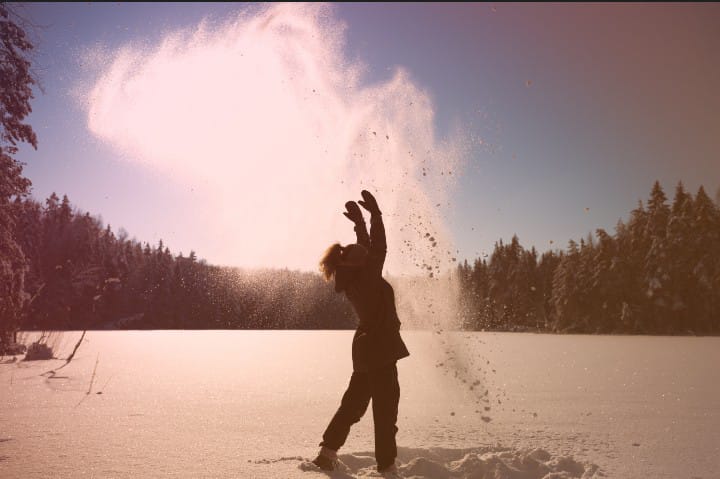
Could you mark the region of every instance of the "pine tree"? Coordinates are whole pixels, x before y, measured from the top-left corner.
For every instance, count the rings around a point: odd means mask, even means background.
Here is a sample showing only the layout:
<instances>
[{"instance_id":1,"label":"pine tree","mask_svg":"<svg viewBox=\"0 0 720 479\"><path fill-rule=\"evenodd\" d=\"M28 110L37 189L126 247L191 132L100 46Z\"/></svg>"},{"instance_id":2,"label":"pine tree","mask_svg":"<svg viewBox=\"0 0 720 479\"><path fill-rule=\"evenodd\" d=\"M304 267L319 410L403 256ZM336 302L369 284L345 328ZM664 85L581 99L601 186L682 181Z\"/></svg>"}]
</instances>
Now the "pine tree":
<instances>
[{"instance_id":1,"label":"pine tree","mask_svg":"<svg viewBox=\"0 0 720 479\"><path fill-rule=\"evenodd\" d=\"M669 279L668 284L671 316L668 320L668 329L672 332L687 332L694 328L693 320L690 309L693 292L695 288L692 273L693 266L692 262L693 234L694 215L693 199L684 189L683 185L680 181L676 187L667 227L667 263Z\"/></svg>"},{"instance_id":2,"label":"pine tree","mask_svg":"<svg viewBox=\"0 0 720 479\"><path fill-rule=\"evenodd\" d=\"M538 254L534 246L528 251L524 251L522 257L522 262L521 266L523 283L521 285L521 290L525 297L525 313L524 322L525 328L535 331L537 331L543 328L545 319L544 312L544 303L541 290L541 281L540 272L538 266Z\"/></svg>"},{"instance_id":3,"label":"pine tree","mask_svg":"<svg viewBox=\"0 0 720 479\"><path fill-rule=\"evenodd\" d=\"M597 229L596 234L598 239L597 246L593 252L591 278L590 277L589 305L595 330L602 333L612 333L621 327L619 320L621 316L622 306L621 296L618 287L619 279L619 261L616 240L603 229Z\"/></svg>"},{"instance_id":4,"label":"pine tree","mask_svg":"<svg viewBox=\"0 0 720 479\"><path fill-rule=\"evenodd\" d=\"M553 283L552 301L554 308L554 315L553 330L557 332L572 331L575 327L576 321L580 314L580 307L577 289L577 278L580 262L580 251L578 245L574 240L569 240L568 247L566 253L562 254L557 268L553 277Z\"/></svg>"},{"instance_id":5,"label":"pine tree","mask_svg":"<svg viewBox=\"0 0 720 479\"><path fill-rule=\"evenodd\" d=\"M554 317L554 308L552 300L553 290L553 275L560 262L560 255L552 251L547 251L541 257L538 265L539 287L539 295L542 302L542 314L541 321L543 330L549 330Z\"/></svg>"},{"instance_id":6,"label":"pine tree","mask_svg":"<svg viewBox=\"0 0 720 479\"><path fill-rule=\"evenodd\" d=\"M645 256L649 246L646 235L648 215L643 203L639 200L638 207L631 212L630 218L627 224L618 235L618 241L620 254L623 259L621 267L623 273L622 287L624 292L622 301L628 305L623 307L623 321L626 325L626 330L637 333L648 332L647 298L643 272L644 270ZM627 324L628 318L632 318L632 324Z\"/></svg>"},{"instance_id":7,"label":"pine tree","mask_svg":"<svg viewBox=\"0 0 720 479\"><path fill-rule=\"evenodd\" d=\"M578 262L576 269L575 286L574 284L577 307L577 316L574 321L576 331L589 332L593 332L599 326L593 322L594 316L592 308L591 295L591 287L592 275L594 268L593 262L594 252L594 243L591 233L585 239L581 239L580 244Z\"/></svg>"},{"instance_id":8,"label":"pine tree","mask_svg":"<svg viewBox=\"0 0 720 479\"><path fill-rule=\"evenodd\" d=\"M30 101L33 97L32 87L37 83L30 69L29 54L34 48L23 29L16 22L9 7L4 3L0 3L0 83L2 90L0 97L0 354L4 350L5 345L13 341L12 335L19 328L29 296L25 290L25 276L28 269L28 261L16 238L17 215L20 209L15 204L15 200L24 198L28 193L31 185L30 181L22 176L22 164L14 159L18 143L26 143L37 149L37 138L31 126L23 121L32 112Z\"/></svg>"},{"instance_id":9,"label":"pine tree","mask_svg":"<svg viewBox=\"0 0 720 479\"><path fill-rule=\"evenodd\" d=\"M493 300L490 296L490 279L489 268L487 262L478 258L475 261L472 270L471 283L473 288L470 293L473 300L470 304L473 305L474 311L473 319L474 329L479 330L491 328L496 322Z\"/></svg>"},{"instance_id":10,"label":"pine tree","mask_svg":"<svg viewBox=\"0 0 720 479\"><path fill-rule=\"evenodd\" d=\"M694 311L694 320L697 332L706 333L717 331L718 321L717 316L718 312L717 293L714 289L718 272L718 255L720 255L720 232L717 208L701 186L698 191L693 202L695 216L694 220L692 248L693 253L692 264L692 274L695 280L696 290L694 296L696 311Z\"/></svg>"},{"instance_id":11,"label":"pine tree","mask_svg":"<svg viewBox=\"0 0 720 479\"><path fill-rule=\"evenodd\" d=\"M456 276L460 286L459 308L459 312L462 321L463 329L468 330L476 329L476 324L477 318L475 317L478 310L478 303L474 294L475 286L473 282L473 271L466 259L464 262L458 264L456 270Z\"/></svg>"},{"instance_id":12,"label":"pine tree","mask_svg":"<svg viewBox=\"0 0 720 479\"><path fill-rule=\"evenodd\" d=\"M647 321L644 332L663 332L664 326L669 323L672 299L669 287L670 278L668 267L668 244L666 236L670 209L666 203L667 199L658 181L655 181L647 205L646 219L643 243L648 246L643 261L643 287L647 301Z\"/></svg>"}]
</instances>

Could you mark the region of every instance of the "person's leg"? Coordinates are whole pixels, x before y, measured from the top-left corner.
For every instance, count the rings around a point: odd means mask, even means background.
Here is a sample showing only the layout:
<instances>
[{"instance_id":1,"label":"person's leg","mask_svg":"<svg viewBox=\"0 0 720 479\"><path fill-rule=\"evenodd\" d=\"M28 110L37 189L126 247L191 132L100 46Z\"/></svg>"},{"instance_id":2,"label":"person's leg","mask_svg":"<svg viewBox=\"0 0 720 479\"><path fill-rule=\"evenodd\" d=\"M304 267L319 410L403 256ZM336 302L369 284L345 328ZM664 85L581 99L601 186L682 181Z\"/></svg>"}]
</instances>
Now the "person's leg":
<instances>
[{"instance_id":1,"label":"person's leg","mask_svg":"<svg viewBox=\"0 0 720 479\"><path fill-rule=\"evenodd\" d=\"M359 421L362 417L367 409L371 396L367 373L363 373L353 372L348 388L344 394L339 408L330 422L323 436L323 440L320 445L333 451L337 451L345 442L349 433L351 426Z\"/></svg>"},{"instance_id":2,"label":"person's leg","mask_svg":"<svg viewBox=\"0 0 720 479\"><path fill-rule=\"evenodd\" d=\"M372 396L375 440L375 449L377 465L380 471L394 465L397 454L396 439L396 434L398 430L396 426L400 393L396 363L369 373L370 387Z\"/></svg>"}]
</instances>

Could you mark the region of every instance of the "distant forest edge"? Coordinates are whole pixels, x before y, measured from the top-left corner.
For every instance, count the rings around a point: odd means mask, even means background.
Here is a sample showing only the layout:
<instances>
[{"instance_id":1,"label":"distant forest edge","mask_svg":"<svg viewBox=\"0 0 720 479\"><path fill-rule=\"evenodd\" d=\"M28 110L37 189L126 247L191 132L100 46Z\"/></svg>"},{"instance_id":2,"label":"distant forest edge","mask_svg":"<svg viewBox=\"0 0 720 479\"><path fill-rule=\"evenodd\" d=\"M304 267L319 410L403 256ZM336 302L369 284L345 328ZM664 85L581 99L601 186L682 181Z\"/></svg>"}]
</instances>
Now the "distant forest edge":
<instances>
[{"instance_id":1,"label":"distant forest edge","mask_svg":"<svg viewBox=\"0 0 720 479\"><path fill-rule=\"evenodd\" d=\"M195 253L173 255L161 240L155 247L128 238L124 232L115 233L97 218L75 210L65 195L62 200L54 193L42 204L30 197L31 181L23 176L23 164L15 158L21 144L37 148L38 138L27 120L38 81L31 69L34 45L24 30L33 25L6 3L0 2L0 77L3 87L0 104L0 354L10 349L15 331L28 330L125 329L285 329L316 329L353 328L355 320L349 304L315 273L284 270L246 271L198 262ZM693 197L679 183L671 206L658 182L654 183L649 200L632 211L627 222L618 222L614 236L600 229L580 242L570 241L566 251L549 251L539 257L536 249L525 250L514 236L509 244L497 243L491 257L463 263L450 273L460 284L459 318L467 330L574 332L581 333L716 334L720 333L720 190L714 204L701 186ZM427 280L448 281L446 277Z\"/></svg>"},{"instance_id":2,"label":"distant forest edge","mask_svg":"<svg viewBox=\"0 0 720 479\"><path fill-rule=\"evenodd\" d=\"M602 333L677 334L717 334L720 330L720 208L701 187L693 197L678 183L671 206L657 181L646 203L640 202L627 221L618 223L614 236L601 229L578 242L571 240L565 251L549 251L542 254L523 248L516 236L508 244L498 241L491 256L458 265L453 273L460 283L460 312L464 330ZM15 200L16 240L25 255L24 309L12 328L18 330L139 329L345 329L355 327L354 315L347 301L316 273L282 270L245 271L241 269L210 265L197 259L195 253L173 255L161 240L155 247L129 238L123 230L117 235L99 219L73 209L66 195L61 200L53 193L43 205L30 198Z\"/></svg>"}]
</instances>

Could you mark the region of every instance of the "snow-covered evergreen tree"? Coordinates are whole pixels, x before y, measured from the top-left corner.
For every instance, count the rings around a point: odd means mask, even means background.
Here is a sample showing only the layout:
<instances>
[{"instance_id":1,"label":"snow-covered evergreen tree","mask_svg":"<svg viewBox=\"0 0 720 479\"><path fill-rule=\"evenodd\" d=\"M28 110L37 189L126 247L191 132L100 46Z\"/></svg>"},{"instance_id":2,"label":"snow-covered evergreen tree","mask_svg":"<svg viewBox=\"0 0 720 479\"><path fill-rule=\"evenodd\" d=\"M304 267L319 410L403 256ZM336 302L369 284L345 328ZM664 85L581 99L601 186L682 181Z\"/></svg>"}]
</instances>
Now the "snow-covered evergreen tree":
<instances>
[{"instance_id":1,"label":"snow-covered evergreen tree","mask_svg":"<svg viewBox=\"0 0 720 479\"><path fill-rule=\"evenodd\" d=\"M669 321L672 301L669 285L670 280L669 269L668 243L666 239L668 219L670 215L670 209L667 203L667 198L658 181L653 185L650 197L647 203L647 209L643 243L648 246L643 259L642 276L642 285L646 299L646 323L645 328L649 328L649 332L664 332Z\"/></svg>"},{"instance_id":2,"label":"snow-covered evergreen tree","mask_svg":"<svg viewBox=\"0 0 720 479\"><path fill-rule=\"evenodd\" d=\"M557 268L554 274L552 283L553 287L552 297L552 301L554 308L554 315L553 330L560 332L574 329L576 324L576 320L580 315L580 306L578 301L577 286L577 281L580 264L580 250L577 243L571 239L568 244L567 251L562 255Z\"/></svg>"},{"instance_id":3,"label":"snow-covered evergreen tree","mask_svg":"<svg viewBox=\"0 0 720 479\"><path fill-rule=\"evenodd\" d=\"M668 284L670 299L668 325L672 332L684 332L691 331L694 327L690 309L694 288L694 279L692 275L693 263L692 259L693 251L693 199L685 190L683 185L680 181L676 188L667 228L667 263L669 279Z\"/></svg>"},{"instance_id":4,"label":"snow-covered evergreen tree","mask_svg":"<svg viewBox=\"0 0 720 479\"><path fill-rule=\"evenodd\" d=\"M29 297L25 290L25 276L28 269L28 261L17 239L18 207L17 199L22 199L28 194L31 184L22 174L22 164L14 159L18 144L25 143L37 148L37 138L31 126L23 121L32 111L30 101L33 97L32 88L36 81L31 69L29 56L34 47L22 27L13 20L10 8L3 1L0 5L0 83L2 90L0 97L0 353L5 345L12 341L12 335L19 327L23 312Z\"/></svg>"},{"instance_id":5,"label":"snow-covered evergreen tree","mask_svg":"<svg viewBox=\"0 0 720 479\"><path fill-rule=\"evenodd\" d=\"M696 308L695 317L695 322L698 332L707 333L717 328L718 318L717 292L715 288L718 272L718 256L720 256L720 230L718 226L718 210L701 185L693 201L694 213L693 240L691 246L693 251L692 266L692 274L695 280L696 286L693 303Z\"/></svg>"}]
</instances>

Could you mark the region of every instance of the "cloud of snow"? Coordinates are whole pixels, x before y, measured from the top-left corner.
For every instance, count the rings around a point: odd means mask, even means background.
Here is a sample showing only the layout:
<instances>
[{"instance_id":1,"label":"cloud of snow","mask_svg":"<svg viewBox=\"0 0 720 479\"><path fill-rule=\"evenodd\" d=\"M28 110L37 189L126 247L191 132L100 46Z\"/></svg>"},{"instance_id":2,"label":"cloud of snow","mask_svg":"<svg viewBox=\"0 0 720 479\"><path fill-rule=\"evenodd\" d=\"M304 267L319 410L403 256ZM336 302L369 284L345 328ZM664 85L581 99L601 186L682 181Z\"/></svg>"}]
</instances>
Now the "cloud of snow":
<instances>
[{"instance_id":1,"label":"cloud of snow","mask_svg":"<svg viewBox=\"0 0 720 479\"><path fill-rule=\"evenodd\" d=\"M186 222L202 226L207 241L193 246L199 255L216 264L252 267L282 267L316 270L320 254L333 241L354 242L353 226L342 216L345 200L359 199L362 188L375 192L384 214L388 239L387 271L395 275L437 276L453 264L454 246L442 215L448 211L449 193L460 170L465 149L461 134L439 139L435 132L432 100L401 67L386 81L370 85L363 83L364 64L349 60L344 51L344 26L329 5L275 4L239 14L218 26L205 21L193 29L169 33L156 45L129 44L108 54L109 61L100 64L83 98L90 132L118 150L119 156L202 192L207 203L199 209L197 221Z\"/></svg>"}]
</instances>

